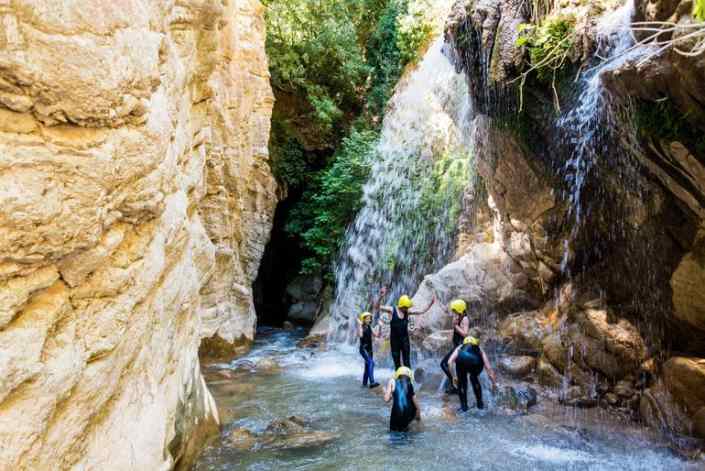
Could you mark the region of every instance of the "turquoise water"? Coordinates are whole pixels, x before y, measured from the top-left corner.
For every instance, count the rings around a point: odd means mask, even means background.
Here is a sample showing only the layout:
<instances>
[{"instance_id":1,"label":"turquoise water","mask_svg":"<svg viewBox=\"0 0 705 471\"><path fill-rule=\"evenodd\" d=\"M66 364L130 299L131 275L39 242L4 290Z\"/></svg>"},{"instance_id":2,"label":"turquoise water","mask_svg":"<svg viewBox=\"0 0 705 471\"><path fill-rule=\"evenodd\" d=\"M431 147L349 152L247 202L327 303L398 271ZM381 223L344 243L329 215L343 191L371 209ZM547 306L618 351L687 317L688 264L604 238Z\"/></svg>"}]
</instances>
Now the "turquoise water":
<instances>
[{"instance_id":1,"label":"turquoise water","mask_svg":"<svg viewBox=\"0 0 705 471\"><path fill-rule=\"evenodd\" d=\"M489 410L456 415L457 398L446 398L437 391L439 385L417 384L423 419L419 429L405 434L389 434L388 429L389 405L382 402L381 391L375 392L360 387L362 361L354 351L316 351L296 348L295 343L300 333L267 330L261 331L252 353L231 365L212 365L206 369L206 375L219 407L223 428L220 439L206 450L196 466L195 470L429 470L433 469L506 470L668 470L701 469L702 465L684 462L641 428L605 422L605 417L592 416L576 417L572 409L555 409L542 403L529 415L508 415L493 407L491 399ZM336 442L321 448L285 451L264 450L243 452L228 446L228 437L234 428L243 427L255 432L262 432L272 419L292 415L301 416L310 422L313 429L338 433L340 437ZM274 374L252 373L242 369L263 358L272 358L282 366L282 371ZM391 370L382 368L378 370L378 381L388 380Z\"/></svg>"}]
</instances>

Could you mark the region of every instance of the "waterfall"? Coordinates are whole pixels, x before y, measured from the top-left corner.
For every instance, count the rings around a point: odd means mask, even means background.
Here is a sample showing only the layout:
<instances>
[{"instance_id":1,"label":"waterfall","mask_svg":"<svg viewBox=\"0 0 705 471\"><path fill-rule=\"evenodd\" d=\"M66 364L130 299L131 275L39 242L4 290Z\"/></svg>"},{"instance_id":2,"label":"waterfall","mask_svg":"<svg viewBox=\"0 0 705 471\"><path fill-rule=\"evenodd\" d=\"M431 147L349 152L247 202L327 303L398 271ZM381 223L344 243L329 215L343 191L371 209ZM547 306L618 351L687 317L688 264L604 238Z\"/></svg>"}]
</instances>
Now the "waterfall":
<instances>
[{"instance_id":1,"label":"waterfall","mask_svg":"<svg viewBox=\"0 0 705 471\"><path fill-rule=\"evenodd\" d=\"M463 193L471 181L471 160L467 128L470 115L468 88L463 74L457 72L443 51L444 43L440 38L434 42L417 67L399 84L385 116L380 140L372 156L373 162L371 175L364 188L362 207L347 233L336 268L336 295L331 311L331 334L334 340L343 341L352 339L355 323L347 321L370 306L370 298L383 284L390 287L390 301L403 293L412 293L423 277L444 265L453 255L455 229L462 206Z\"/></svg>"},{"instance_id":2,"label":"waterfall","mask_svg":"<svg viewBox=\"0 0 705 471\"><path fill-rule=\"evenodd\" d=\"M573 149L563 168L563 174L568 186L566 197L570 204L570 212L578 227L583 219L582 193L588 176L600 155L600 145L603 140L601 134L606 134L613 130L615 126L611 95L605 88L602 81L602 73L620 65L630 55L625 53L634 43L630 25L635 9L633 0L628 0L622 7L602 18L598 25L598 48L597 55L606 59L599 65L593 68L582 78L580 87L581 93L575 105L558 119L557 126L562 134L563 143Z\"/></svg>"}]
</instances>

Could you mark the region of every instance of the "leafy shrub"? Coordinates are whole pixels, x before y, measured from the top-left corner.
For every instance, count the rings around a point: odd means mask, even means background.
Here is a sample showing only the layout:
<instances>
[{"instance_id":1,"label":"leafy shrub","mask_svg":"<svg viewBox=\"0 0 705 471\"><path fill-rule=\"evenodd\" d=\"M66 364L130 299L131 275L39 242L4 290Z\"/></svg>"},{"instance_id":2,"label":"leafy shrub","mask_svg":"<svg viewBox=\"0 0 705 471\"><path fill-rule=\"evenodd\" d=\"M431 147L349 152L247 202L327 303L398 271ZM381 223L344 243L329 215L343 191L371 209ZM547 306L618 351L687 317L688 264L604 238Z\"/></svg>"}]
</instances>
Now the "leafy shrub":
<instances>
[{"instance_id":1,"label":"leafy shrub","mask_svg":"<svg viewBox=\"0 0 705 471\"><path fill-rule=\"evenodd\" d=\"M701 21L705 21L705 0L696 0L694 1L693 10L693 14L697 19Z\"/></svg>"},{"instance_id":2,"label":"leafy shrub","mask_svg":"<svg viewBox=\"0 0 705 471\"><path fill-rule=\"evenodd\" d=\"M418 58L419 53L432 37L433 31L433 25L424 18L424 2L418 2L413 4L413 8L409 8L406 14L400 16L397 21L398 34L396 43L401 55L402 63L414 63Z\"/></svg>"},{"instance_id":3,"label":"leafy shrub","mask_svg":"<svg viewBox=\"0 0 705 471\"><path fill-rule=\"evenodd\" d=\"M293 236L300 236L309 256L302 261L302 272L306 274L317 273L324 269L338 250L347 226L360 208L363 186L369 174L375 146L378 139L378 132L373 130L363 130L353 129L349 137L344 138L329 167L315 176L312 185L307 189L301 202L295 207L287 224L286 231Z\"/></svg>"},{"instance_id":4,"label":"leafy shrub","mask_svg":"<svg viewBox=\"0 0 705 471\"><path fill-rule=\"evenodd\" d=\"M540 81L546 81L555 79L556 75L566 64L576 42L575 33L575 18L571 16L554 16L542 20L538 25L522 24L519 28L520 35L516 46L525 46L529 49L530 65L530 71L535 71Z\"/></svg>"}]
</instances>

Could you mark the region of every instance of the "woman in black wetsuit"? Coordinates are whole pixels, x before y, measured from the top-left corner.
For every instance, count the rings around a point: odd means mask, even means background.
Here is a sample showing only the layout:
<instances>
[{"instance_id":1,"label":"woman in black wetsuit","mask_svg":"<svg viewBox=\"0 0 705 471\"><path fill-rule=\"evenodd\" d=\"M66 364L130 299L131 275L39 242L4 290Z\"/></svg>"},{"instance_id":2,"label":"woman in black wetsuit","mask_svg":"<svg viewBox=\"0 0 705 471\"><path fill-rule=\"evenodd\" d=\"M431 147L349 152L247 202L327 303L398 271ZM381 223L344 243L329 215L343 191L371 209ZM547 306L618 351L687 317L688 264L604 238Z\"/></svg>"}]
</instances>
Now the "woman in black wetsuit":
<instances>
[{"instance_id":1,"label":"woman in black wetsuit","mask_svg":"<svg viewBox=\"0 0 705 471\"><path fill-rule=\"evenodd\" d=\"M485 367L494 387L496 387L496 376L484 352L479 346L479 335L476 329L472 329L470 336L464 338L463 345L457 347L451 356L449 362L451 366L455 364L458 382L458 392L462 411L468 411L467 395L468 377L469 374L475 396L478 409L483 409L484 405L482 397L482 388L479 380L479 376Z\"/></svg>"},{"instance_id":2,"label":"woman in black wetsuit","mask_svg":"<svg viewBox=\"0 0 705 471\"><path fill-rule=\"evenodd\" d=\"M456 299L450 303L450 309L451 313L454 317L453 322L452 340L453 346L447 354L442 360L440 365L442 370L446 375L448 379L446 390L446 394L455 394L458 392L453 383L453 377L449 365L449 360L455 349L463 343L464 338L468 336L469 324L469 320L466 314L467 308L467 304L462 299Z\"/></svg>"},{"instance_id":3,"label":"woman in black wetsuit","mask_svg":"<svg viewBox=\"0 0 705 471\"><path fill-rule=\"evenodd\" d=\"M436 300L435 293L431 302L426 309L419 311L412 311L413 302L408 295L400 296L397 307L387 306L380 306L381 300L387 293L386 287L380 291L380 297L376 304L376 308L391 315L390 328L390 340L391 352L396 370L402 366L411 367L410 354L410 343L408 327L409 316L425 314L432 306Z\"/></svg>"},{"instance_id":4,"label":"woman in black wetsuit","mask_svg":"<svg viewBox=\"0 0 705 471\"><path fill-rule=\"evenodd\" d=\"M362 386L366 387L369 379L369 388L371 389L379 386L374 377L374 365L372 345L372 336L380 337L379 327L372 328L371 324L372 318L372 314L368 312L363 312L358 318L358 336L360 340L359 352L365 362Z\"/></svg>"},{"instance_id":5,"label":"woman in black wetsuit","mask_svg":"<svg viewBox=\"0 0 705 471\"><path fill-rule=\"evenodd\" d=\"M395 432L403 432L407 431L410 424L415 419L420 421L420 408L415 396L412 378L413 374L409 368L405 367L401 367L396 370L394 376L390 380L385 391L384 398L385 402L393 401L390 419L390 431Z\"/></svg>"}]
</instances>

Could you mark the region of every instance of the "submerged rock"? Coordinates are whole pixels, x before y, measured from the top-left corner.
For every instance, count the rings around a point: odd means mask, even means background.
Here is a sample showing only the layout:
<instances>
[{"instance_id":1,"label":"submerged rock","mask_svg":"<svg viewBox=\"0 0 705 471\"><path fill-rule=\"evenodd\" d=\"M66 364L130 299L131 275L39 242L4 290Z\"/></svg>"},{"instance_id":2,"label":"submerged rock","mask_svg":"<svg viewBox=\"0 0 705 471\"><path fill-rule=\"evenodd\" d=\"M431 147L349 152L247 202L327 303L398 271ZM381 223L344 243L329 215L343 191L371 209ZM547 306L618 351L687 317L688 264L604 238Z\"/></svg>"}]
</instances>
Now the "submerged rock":
<instances>
[{"instance_id":1,"label":"submerged rock","mask_svg":"<svg viewBox=\"0 0 705 471\"><path fill-rule=\"evenodd\" d=\"M256 434L245 428L239 428L232 431L229 437L229 444L240 450L256 450L260 449L275 450L285 450L318 447L326 445L338 439L340 435L330 432L308 430L304 418L292 416L288 418L273 420L261 434Z\"/></svg>"},{"instance_id":2,"label":"submerged rock","mask_svg":"<svg viewBox=\"0 0 705 471\"><path fill-rule=\"evenodd\" d=\"M254 366L256 371L260 373L271 374L278 373L281 371L281 367L277 362L270 358L263 358L256 362Z\"/></svg>"},{"instance_id":3,"label":"submerged rock","mask_svg":"<svg viewBox=\"0 0 705 471\"><path fill-rule=\"evenodd\" d=\"M537 404L538 400L538 395L536 390L527 386L516 387L512 386L505 386L499 390L495 396L496 401L498 406L504 407L509 409L526 413L529 408Z\"/></svg>"}]
</instances>

